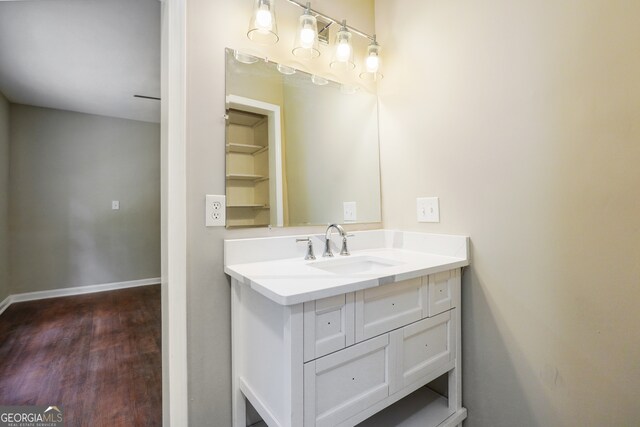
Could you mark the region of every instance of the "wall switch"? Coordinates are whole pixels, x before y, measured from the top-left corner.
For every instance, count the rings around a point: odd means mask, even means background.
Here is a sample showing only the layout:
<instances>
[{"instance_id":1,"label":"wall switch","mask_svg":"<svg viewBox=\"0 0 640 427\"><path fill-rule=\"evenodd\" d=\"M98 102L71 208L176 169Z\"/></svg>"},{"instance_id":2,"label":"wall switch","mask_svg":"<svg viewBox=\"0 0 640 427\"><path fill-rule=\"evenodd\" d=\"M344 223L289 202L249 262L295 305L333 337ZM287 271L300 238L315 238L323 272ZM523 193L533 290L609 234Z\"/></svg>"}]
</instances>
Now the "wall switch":
<instances>
[{"instance_id":1,"label":"wall switch","mask_svg":"<svg viewBox=\"0 0 640 427\"><path fill-rule=\"evenodd\" d=\"M356 202L344 202L343 205L344 213L343 217L344 221L356 221L357 217L356 206Z\"/></svg>"},{"instance_id":2,"label":"wall switch","mask_svg":"<svg viewBox=\"0 0 640 427\"><path fill-rule=\"evenodd\" d=\"M119 210L120 208L120 206L119 201L112 201L112 210Z\"/></svg>"},{"instance_id":3,"label":"wall switch","mask_svg":"<svg viewBox=\"0 0 640 427\"><path fill-rule=\"evenodd\" d=\"M427 198L417 198L417 222L433 222L437 223L440 222L439 211L439 199L436 197L431 197Z\"/></svg>"},{"instance_id":4,"label":"wall switch","mask_svg":"<svg viewBox=\"0 0 640 427\"><path fill-rule=\"evenodd\" d=\"M223 195L206 195L205 204L206 202L205 213L206 216L205 223L207 227L214 226L226 226L226 197Z\"/></svg>"}]
</instances>

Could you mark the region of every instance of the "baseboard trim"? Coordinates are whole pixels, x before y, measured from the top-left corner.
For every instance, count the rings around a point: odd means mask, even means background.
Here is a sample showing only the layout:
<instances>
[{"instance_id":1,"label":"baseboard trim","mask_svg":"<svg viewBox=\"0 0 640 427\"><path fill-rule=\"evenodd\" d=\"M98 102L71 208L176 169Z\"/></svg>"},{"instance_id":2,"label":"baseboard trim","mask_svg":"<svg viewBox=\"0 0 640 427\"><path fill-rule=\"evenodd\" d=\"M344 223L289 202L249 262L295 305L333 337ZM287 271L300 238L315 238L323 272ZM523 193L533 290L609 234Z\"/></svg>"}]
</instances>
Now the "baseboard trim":
<instances>
[{"instance_id":1,"label":"baseboard trim","mask_svg":"<svg viewBox=\"0 0 640 427\"><path fill-rule=\"evenodd\" d=\"M10 306L11 302L11 295L9 295L1 302L0 303L0 315Z\"/></svg>"},{"instance_id":2,"label":"baseboard trim","mask_svg":"<svg viewBox=\"0 0 640 427\"><path fill-rule=\"evenodd\" d=\"M152 278L110 283L66 288L32 292L23 293L10 295L0 303L0 315L13 303L37 300L60 297L94 293L116 290L135 287L152 285L161 283L161 278Z\"/></svg>"}]
</instances>

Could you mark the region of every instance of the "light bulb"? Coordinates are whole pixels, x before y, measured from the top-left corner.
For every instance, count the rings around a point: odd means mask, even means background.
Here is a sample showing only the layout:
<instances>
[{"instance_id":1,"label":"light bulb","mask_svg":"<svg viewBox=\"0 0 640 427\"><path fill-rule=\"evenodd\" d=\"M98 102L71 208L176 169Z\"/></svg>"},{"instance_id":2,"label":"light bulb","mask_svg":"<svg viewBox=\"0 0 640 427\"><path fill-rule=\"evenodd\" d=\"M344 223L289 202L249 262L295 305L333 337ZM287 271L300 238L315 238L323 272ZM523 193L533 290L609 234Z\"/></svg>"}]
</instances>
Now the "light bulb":
<instances>
[{"instance_id":1,"label":"light bulb","mask_svg":"<svg viewBox=\"0 0 640 427\"><path fill-rule=\"evenodd\" d=\"M377 43L375 34L374 34L370 44L367 49L367 54L364 59L364 64L362 72L360 73L360 77L365 80L374 82L379 80L383 78L383 75L380 73L381 63L380 53L381 49L380 45Z\"/></svg>"},{"instance_id":2,"label":"light bulb","mask_svg":"<svg viewBox=\"0 0 640 427\"><path fill-rule=\"evenodd\" d=\"M262 4L256 13L256 20L255 18L256 25L259 31L263 32L267 32L271 31L273 23L272 15L267 5Z\"/></svg>"},{"instance_id":3,"label":"light bulb","mask_svg":"<svg viewBox=\"0 0 640 427\"><path fill-rule=\"evenodd\" d=\"M300 43L303 48L308 49L313 47L316 36L314 29L309 27L305 27L301 29L300 34Z\"/></svg>"},{"instance_id":4,"label":"light bulb","mask_svg":"<svg viewBox=\"0 0 640 427\"><path fill-rule=\"evenodd\" d=\"M378 55L372 54L366 57L365 64L367 72L374 73L378 71L380 64L380 59Z\"/></svg>"},{"instance_id":5,"label":"light bulb","mask_svg":"<svg viewBox=\"0 0 640 427\"><path fill-rule=\"evenodd\" d=\"M257 43L264 44L273 44L277 43L279 39L277 31L277 21L273 0L255 0L248 31L247 36L249 39Z\"/></svg>"},{"instance_id":6,"label":"light bulb","mask_svg":"<svg viewBox=\"0 0 640 427\"><path fill-rule=\"evenodd\" d=\"M316 17L311 14L310 3L308 2L304 13L299 17L297 34L292 52L295 56L304 59L310 59L318 57L320 54L318 43L317 28L317 22Z\"/></svg>"},{"instance_id":7,"label":"light bulb","mask_svg":"<svg viewBox=\"0 0 640 427\"><path fill-rule=\"evenodd\" d=\"M348 61L351 55L351 47L349 43L345 41L341 42L340 42L336 48L336 59L339 61L344 62Z\"/></svg>"}]
</instances>

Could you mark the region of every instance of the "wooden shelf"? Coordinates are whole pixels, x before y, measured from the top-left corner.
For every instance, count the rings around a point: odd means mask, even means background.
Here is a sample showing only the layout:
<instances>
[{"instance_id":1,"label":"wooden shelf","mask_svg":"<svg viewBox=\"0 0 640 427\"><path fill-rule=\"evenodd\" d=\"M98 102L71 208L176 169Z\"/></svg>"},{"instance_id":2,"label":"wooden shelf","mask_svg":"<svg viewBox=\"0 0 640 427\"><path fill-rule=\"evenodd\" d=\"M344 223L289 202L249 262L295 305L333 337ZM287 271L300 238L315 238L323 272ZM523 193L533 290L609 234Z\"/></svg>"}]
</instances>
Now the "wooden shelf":
<instances>
[{"instance_id":1,"label":"wooden shelf","mask_svg":"<svg viewBox=\"0 0 640 427\"><path fill-rule=\"evenodd\" d=\"M233 109L227 110L228 119L229 123L242 126L255 127L266 121L266 117L264 115Z\"/></svg>"},{"instance_id":2,"label":"wooden shelf","mask_svg":"<svg viewBox=\"0 0 640 427\"><path fill-rule=\"evenodd\" d=\"M448 400L444 397L426 387L422 387L399 401L374 415L355 427L384 426L409 427L425 427L438 426L453 414L451 412L448 407Z\"/></svg>"},{"instance_id":3,"label":"wooden shelf","mask_svg":"<svg viewBox=\"0 0 640 427\"><path fill-rule=\"evenodd\" d=\"M236 204L234 205L227 205L228 208L243 208L262 209L269 209L269 206L266 206L262 204Z\"/></svg>"},{"instance_id":4,"label":"wooden shelf","mask_svg":"<svg viewBox=\"0 0 640 427\"><path fill-rule=\"evenodd\" d=\"M448 402L446 398L434 392L426 387L422 387L408 396L374 415L356 426L357 427L376 427L383 426L406 427L435 427L440 425L452 415L448 407ZM250 427L266 427L265 421L260 421Z\"/></svg>"},{"instance_id":5,"label":"wooden shelf","mask_svg":"<svg viewBox=\"0 0 640 427\"><path fill-rule=\"evenodd\" d=\"M247 228L266 227L270 226L269 225L268 223L258 223L254 224L248 224L236 225L230 224L232 225L227 225L227 228L236 228L234 229Z\"/></svg>"},{"instance_id":6,"label":"wooden shelf","mask_svg":"<svg viewBox=\"0 0 640 427\"><path fill-rule=\"evenodd\" d=\"M268 150L268 147L259 145L241 144L230 143L226 144L226 148L227 152L246 154L257 154L264 151Z\"/></svg>"},{"instance_id":7,"label":"wooden shelf","mask_svg":"<svg viewBox=\"0 0 640 427\"><path fill-rule=\"evenodd\" d=\"M249 174L228 174L227 173L226 178L232 180L243 180L259 182L262 181L267 180L270 178L259 175Z\"/></svg>"},{"instance_id":8,"label":"wooden shelf","mask_svg":"<svg viewBox=\"0 0 640 427\"><path fill-rule=\"evenodd\" d=\"M269 153L268 116L234 109L229 109L225 144L226 156L226 176L227 204L226 216L228 228L267 227L271 219L270 201L269 194L270 190L269 179Z\"/></svg>"}]
</instances>

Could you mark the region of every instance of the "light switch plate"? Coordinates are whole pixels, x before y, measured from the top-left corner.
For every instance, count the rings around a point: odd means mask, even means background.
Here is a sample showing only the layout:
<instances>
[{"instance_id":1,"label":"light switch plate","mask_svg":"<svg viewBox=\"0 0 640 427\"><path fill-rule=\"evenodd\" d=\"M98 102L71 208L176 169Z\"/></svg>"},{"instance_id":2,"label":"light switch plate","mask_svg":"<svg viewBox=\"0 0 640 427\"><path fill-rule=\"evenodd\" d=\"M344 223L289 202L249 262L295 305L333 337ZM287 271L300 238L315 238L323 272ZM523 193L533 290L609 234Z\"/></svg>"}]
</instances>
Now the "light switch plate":
<instances>
[{"instance_id":1,"label":"light switch plate","mask_svg":"<svg viewBox=\"0 0 640 427\"><path fill-rule=\"evenodd\" d=\"M343 220L346 221L356 221L357 217L357 211L356 202L344 202L343 205L344 212L343 216Z\"/></svg>"},{"instance_id":2,"label":"light switch plate","mask_svg":"<svg viewBox=\"0 0 640 427\"><path fill-rule=\"evenodd\" d=\"M119 210L120 208L120 206L119 201L112 201L112 210Z\"/></svg>"},{"instance_id":3,"label":"light switch plate","mask_svg":"<svg viewBox=\"0 0 640 427\"><path fill-rule=\"evenodd\" d=\"M206 202L205 213L206 217L205 219L205 223L207 227L216 226L225 226L226 222L226 197L223 195L206 195L205 204Z\"/></svg>"},{"instance_id":4,"label":"light switch plate","mask_svg":"<svg viewBox=\"0 0 640 427\"><path fill-rule=\"evenodd\" d=\"M439 201L438 197L430 197L426 198L417 198L417 222L431 222L436 223L440 222L439 209Z\"/></svg>"}]
</instances>

